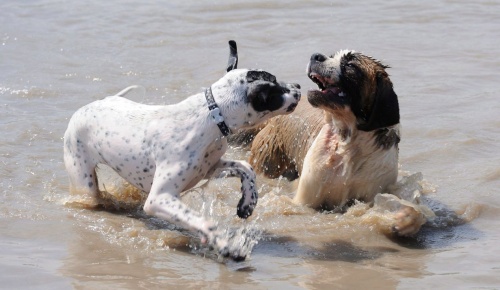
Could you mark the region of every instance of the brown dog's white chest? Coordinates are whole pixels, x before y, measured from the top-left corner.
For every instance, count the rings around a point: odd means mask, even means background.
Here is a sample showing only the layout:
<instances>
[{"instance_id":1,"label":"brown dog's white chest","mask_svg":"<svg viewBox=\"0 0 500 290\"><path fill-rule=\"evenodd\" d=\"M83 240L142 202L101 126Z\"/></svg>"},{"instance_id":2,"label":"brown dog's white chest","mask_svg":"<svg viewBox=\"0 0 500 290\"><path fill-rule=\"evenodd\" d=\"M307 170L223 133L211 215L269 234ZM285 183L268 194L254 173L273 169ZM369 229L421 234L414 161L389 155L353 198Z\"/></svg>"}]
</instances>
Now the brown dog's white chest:
<instances>
[{"instance_id":1,"label":"brown dog's white chest","mask_svg":"<svg viewBox=\"0 0 500 290\"><path fill-rule=\"evenodd\" d=\"M311 146L305 158L303 167L300 177L297 193L294 199L297 203L306 204L314 208L333 208L337 206L341 206L351 199L366 200L371 200L375 194L386 191L388 185L392 184L396 181L398 156L397 148L383 149L375 145L373 132L354 131L344 132L337 130L329 124L325 124Z\"/></svg>"}]
</instances>

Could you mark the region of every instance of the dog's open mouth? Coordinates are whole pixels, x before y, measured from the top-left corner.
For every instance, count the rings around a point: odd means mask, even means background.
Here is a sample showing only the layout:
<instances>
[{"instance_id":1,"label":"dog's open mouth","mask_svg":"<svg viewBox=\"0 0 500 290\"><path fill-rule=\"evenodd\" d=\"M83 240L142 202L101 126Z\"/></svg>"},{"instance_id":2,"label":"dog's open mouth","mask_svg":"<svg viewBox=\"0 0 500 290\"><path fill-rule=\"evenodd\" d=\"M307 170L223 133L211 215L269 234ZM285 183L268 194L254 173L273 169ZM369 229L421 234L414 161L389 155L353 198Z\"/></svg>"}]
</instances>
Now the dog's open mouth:
<instances>
[{"instance_id":1,"label":"dog's open mouth","mask_svg":"<svg viewBox=\"0 0 500 290\"><path fill-rule=\"evenodd\" d=\"M345 94L339 86L338 82L334 82L333 80L326 78L317 73L313 72L309 72L308 75L311 80L318 85L319 90L310 90L308 93L308 100L310 104L314 107L327 107L331 109L340 108L347 104L348 100Z\"/></svg>"},{"instance_id":2,"label":"dog's open mouth","mask_svg":"<svg viewBox=\"0 0 500 290\"><path fill-rule=\"evenodd\" d=\"M344 94L340 88L336 83L333 83L329 80L316 73L312 72L308 74L308 75L311 80L318 85L319 90L324 94L331 93L335 95L336 96L341 96L341 98Z\"/></svg>"}]
</instances>

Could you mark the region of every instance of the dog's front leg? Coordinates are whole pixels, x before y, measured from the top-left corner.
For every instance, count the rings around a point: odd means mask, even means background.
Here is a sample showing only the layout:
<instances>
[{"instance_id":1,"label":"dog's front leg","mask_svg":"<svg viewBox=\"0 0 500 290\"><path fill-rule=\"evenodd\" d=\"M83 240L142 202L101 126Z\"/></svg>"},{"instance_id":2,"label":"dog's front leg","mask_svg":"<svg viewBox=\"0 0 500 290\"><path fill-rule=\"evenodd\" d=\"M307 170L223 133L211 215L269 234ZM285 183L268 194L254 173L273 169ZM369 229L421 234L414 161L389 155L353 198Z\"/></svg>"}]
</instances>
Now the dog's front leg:
<instances>
[{"instance_id":1,"label":"dog's front leg","mask_svg":"<svg viewBox=\"0 0 500 290\"><path fill-rule=\"evenodd\" d=\"M237 207L237 215L241 218L248 218L252 213L257 203L258 197L255 180L256 180L256 175L250 164L244 161L236 161L221 159L212 169L212 171L207 175L212 175L216 177L240 177L242 185L241 189L242 195Z\"/></svg>"},{"instance_id":2,"label":"dog's front leg","mask_svg":"<svg viewBox=\"0 0 500 290\"><path fill-rule=\"evenodd\" d=\"M214 223L206 219L199 213L185 205L178 197L179 193L169 188L168 184L161 186L155 185L154 182L152 188L144 205L144 211L149 215L157 217L196 233L200 235L202 242L210 245L217 249L219 253L225 256L229 255L228 243L227 238L222 236L217 227Z\"/></svg>"},{"instance_id":3,"label":"dog's front leg","mask_svg":"<svg viewBox=\"0 0 500 290\"><path fill-rule=\"evenodd\" d=\"M191 209L180 200L177 193L166 192L158 193L154 191L151 191L144 205L144 210L146 214L160 218L182 227L199 233L204 237L208 237L213 229L212 230L213 224L205 219L197 212Z\"/></svg>"}]
</instances>

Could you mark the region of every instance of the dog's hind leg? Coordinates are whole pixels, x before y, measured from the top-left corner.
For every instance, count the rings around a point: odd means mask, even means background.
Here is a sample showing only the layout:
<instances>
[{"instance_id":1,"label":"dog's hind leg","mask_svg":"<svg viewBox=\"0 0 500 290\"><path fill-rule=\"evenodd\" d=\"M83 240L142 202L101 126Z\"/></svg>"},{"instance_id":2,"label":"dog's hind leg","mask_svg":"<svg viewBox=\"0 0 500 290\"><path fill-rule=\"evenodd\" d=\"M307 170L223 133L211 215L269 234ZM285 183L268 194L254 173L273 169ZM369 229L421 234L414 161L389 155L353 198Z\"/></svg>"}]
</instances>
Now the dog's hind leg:
<instances>
[{"instance_id":1,"label":"dog's hind leg","mask_svg":"<svg viewBox=\"0 0 500 290\"><path fill-rule=\"evenodd\" d=\"M69 176L71 185L70 190L73 193L80 194L84 194L94 200L96 199L98 192L98 186L96 172L95 170L97 165L96 160L95 160L89 156L88 151L82 141L77 138L73 138L67 133L64 139L64 163Z\"/></svg>"}]
</instances>

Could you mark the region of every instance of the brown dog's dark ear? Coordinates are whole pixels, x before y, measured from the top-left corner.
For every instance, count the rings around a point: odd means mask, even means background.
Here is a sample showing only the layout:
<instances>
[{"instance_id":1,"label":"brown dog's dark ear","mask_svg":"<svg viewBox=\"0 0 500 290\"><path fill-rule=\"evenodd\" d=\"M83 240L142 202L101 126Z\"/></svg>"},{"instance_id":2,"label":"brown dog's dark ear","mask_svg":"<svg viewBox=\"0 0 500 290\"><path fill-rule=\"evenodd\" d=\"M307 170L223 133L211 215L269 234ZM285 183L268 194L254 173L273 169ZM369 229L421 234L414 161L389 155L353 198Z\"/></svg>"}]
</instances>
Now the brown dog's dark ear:
<instances>
[{"instance_id":1,"label":"brown dog's dark ear","mask_svg":"<svg viewBox=\"0 0 500 290\"><path fill-rule=\"evenodd\" d=\"M227 68L227 72L237 68L238 61L237 48L236 43L234 40L230 40L229 42L229 46L230 50Z\"/></svg>"},{"instance_id":2,"label":"brown dog's dark ear","mask_svg":"<svg viewBox=\"0 0 500 290\"><path fill-rule=\"evenodd\" d=\"M370 131L398 124L400 120L398 99L396 94L393 89L393 86L386 72L377 72L377 88L375 94L371 112L368 118L367 123L358 125L358 129L364 131Z\"/></svg>"}]
</instances>

